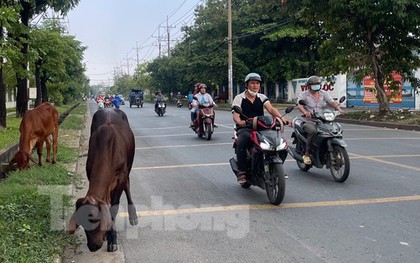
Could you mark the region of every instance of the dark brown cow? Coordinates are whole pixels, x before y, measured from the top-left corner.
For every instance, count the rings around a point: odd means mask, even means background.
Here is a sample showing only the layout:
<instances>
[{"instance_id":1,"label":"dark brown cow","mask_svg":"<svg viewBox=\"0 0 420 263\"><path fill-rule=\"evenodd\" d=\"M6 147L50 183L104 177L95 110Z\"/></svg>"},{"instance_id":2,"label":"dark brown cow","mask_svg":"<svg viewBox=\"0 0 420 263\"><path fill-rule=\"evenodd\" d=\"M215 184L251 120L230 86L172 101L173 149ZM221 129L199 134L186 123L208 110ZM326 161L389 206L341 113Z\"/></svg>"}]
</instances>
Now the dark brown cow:
<instances>
[{"instance_id":1,"label":"dark brown cow","mask_svg":"<svg viewBox=\"0 0 420 263\"><path fill-rule=\"evenodd\" d=\"M9 164L11 166L17 163L19 170L28 169L30 161L36 162L32 156L32 151L36 146L38 157L38 164L42 166L42 156L44 141L46 142L47 150L46 162L50 162L50 158L51 144L53 148L53 153L52 164L56 163L56 159L58 140L58 112L51 104L46 102L41 104L32 110L27 111L24 115L19 127L20 133L19 150Z\"/></svg>"},{"instance_id":2,"label":"dark brown cow","mask_svg":"<svg viewBox=\"0 0 420 263\"><path fill-rule=\"evenodd\" d=\"M129 175L133 162L135 146L134 136L128 122L127 117L123 111L114 108L98 110L94 115L92 121L86 170L89 183L89 188L85 197L77 200L75 212L70 220L69 229L69 233L73 234L79 225L83 226L86 234L88 247L91 252L96 251L101 248L105 237L107 238L107 251L112 252L117 250L117 237L115 225L115 219L118 211L121 194L125 191L128 202L128 206L129 220L131 225L136 225L138 221L135 207L132 200L130 190Z\"/></svg>"}]
</instances>

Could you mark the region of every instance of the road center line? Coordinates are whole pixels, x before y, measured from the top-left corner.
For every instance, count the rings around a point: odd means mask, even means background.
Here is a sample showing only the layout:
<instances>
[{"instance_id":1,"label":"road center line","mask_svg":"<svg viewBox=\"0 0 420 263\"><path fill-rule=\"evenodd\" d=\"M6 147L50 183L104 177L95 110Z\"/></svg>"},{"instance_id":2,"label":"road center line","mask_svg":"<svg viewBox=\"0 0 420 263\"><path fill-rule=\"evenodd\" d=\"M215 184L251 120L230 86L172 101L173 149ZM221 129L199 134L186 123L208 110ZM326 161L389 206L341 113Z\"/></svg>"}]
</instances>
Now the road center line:
<instances>
[{"instance_id":1,"label":"road center line","mask_svg":"<svg viewBox=\"0 0 420 263\"><path fill-rule=\"evenodd\" d=\"M409 170L420 171L420 168L407 165L401 164L399 163L382 160L371 156L360 155L351 153L351 155L357 157L357 158L361 158L370 160L385 164L391 165L407 169Z\"/></svg>"},{"instance_id":2,"label":"road center line","mask_svg":"<svg viewBox=\"0 0 420 263\"><path fill-rule=\"evenodd\" d=\"M411 170L420 171L420 168L414 167L393 162L391 162L379 159L377 158L397 158L402 157L400 158L415 157L420 157L420 154L394 155L384 155L368 156L351 153L349 153L351 159L366 159L386 164L400 167L405 168ZM132 170L147 170L164 169L185 168L200 167L221 166L230 165L229 162L222 162L220 163L203 163L193 164L175 165L159 166L137 167L133 167ZM289 158L284 162L295 162L294 158Z\"/></svg>"},{"instance_id":3,"label":"road center line","mask_svg":"<svg viewBox=\"0 0 420 263\"><path fill-rule=\"evenodd\" d=\"M304 208L323 207L340 206L361 205L386 203L397 202L416 201L420 201L420 195L414 195L410 196L389 197L381 198L360 199L352 200L326 201L314 202L288 203L280 204L278 207L270 204L252 205L235 205L225 206L205 207L185 209L167 210L143 211L136 212L138 216L143 217L163 216L170 215L190 214L201 213L211 213L218 212L239 211L264 210L295 208ZM127 212L123 212L118 215L125 218L129 216Z\"/></svg>"},{"instance_id":4,"label":"road center line","mask_svg":"<svg viewBox=\"0 0 420 263\"><path fill-rule=\"evenodd\" d=\"M137 147L136 150L147 150L153 149L172 148L181 148L200 147L206 147L213 146L228 145L232 145L233 143L234 142L230 142L226 143L215 143L201 144L183 145L167 145L161 146L143 147Z\"/></svg>"}]
</instances>

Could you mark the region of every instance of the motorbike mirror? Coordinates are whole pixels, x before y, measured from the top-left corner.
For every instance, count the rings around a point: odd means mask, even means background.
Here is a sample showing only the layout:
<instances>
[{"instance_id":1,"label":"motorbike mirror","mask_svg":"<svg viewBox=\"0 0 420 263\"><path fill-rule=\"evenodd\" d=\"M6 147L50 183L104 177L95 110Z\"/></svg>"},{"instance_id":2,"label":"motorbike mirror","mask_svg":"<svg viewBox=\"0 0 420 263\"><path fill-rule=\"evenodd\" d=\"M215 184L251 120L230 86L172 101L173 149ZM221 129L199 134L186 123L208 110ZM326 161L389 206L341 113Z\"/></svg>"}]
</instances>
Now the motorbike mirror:
<instances>
[{"instance_id":1,"label":"motorbike mirror","mask_svg":"<svg viewBox=\"0 0 420 263\"><path fill-rule=\"evenodd\" d=\"M236 106L236 105L232 107L232 110L237 113L240 114L242 114L242 108L238 106Z\"/></svg>"},{"instance_id":2,"label":"motorbike mirror","mask_svg":"<svg viewBox=\"0 0 420 263\"><path fill-rule=\"evenodd\" d=\"M305 100L299 100L298 103L300 105L304 105L305 107L306 103Z\"/></svg>"},{"instance_id":3,"label":"motorbike mirror","mask_svg":"<svg viewBox=\"0 0 420 263\"><path fill-rule=\"evenodd\" d=\"M285 110L285 112L286 114L292 112L294 108L294 106L288 106Z\"/></svg>"},{"instance_id":4,"label":"motorbike mirror","mask_svg":"<svg viewBox=\"0 0 420 263\"><path fill-rule=\"evenodd\" d=\"M346 96L342 96L339 100L339 103L341 103L346 100Z\"/></svg>"}]
</instances>

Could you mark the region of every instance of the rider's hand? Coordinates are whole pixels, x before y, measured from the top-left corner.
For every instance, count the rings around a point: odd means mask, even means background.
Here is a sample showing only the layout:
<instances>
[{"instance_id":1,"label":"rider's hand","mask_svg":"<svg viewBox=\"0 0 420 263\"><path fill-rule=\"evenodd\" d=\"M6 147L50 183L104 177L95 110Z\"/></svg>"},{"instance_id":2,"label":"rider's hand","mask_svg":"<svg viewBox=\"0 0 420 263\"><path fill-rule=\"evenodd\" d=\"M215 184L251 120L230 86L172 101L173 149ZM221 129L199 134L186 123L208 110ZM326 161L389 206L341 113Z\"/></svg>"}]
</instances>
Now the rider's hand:
<instances>
[{"instance_id":1,"label":"rider's hand","mask_svg":"<svg viewBox=\"0 0 420 263\"><path fill-rule=\"evenodd\" d=\"M282 120L286 125L291 126L292 126L292 121L288 120L289 119L282 118Z\"/></svg>"},{"instance_id":2,"label":"rider's hand","mask_svg":"<svg viewBox=\"0 0 420 263\"><path fill-rule=\"evenodd\" d=\"M338 110L340 113L340 115L345 115L345 111L340 108Z\"/></svg>"},{"instance_id":3,"label":"rider's hand","mask_svg":"<svg viewBox=\"0 0 420 263\"><path fill-rule=\"evenodd\" d=\"M311 112L307 111L304 113L304 116L307 118L311 118L312 116Z\"/></svg>"},{"instance_id":4,"label":"rider's hand","mask_svg":"<svg viewBox=\"0 0 420 263\"><path fill-rule=\"evenodd\" d=\"M237 122L237 126L241 127L245 127L246 125L246 121L245 120L241 120L238 124Z\"/></svg>"}]
</instances>

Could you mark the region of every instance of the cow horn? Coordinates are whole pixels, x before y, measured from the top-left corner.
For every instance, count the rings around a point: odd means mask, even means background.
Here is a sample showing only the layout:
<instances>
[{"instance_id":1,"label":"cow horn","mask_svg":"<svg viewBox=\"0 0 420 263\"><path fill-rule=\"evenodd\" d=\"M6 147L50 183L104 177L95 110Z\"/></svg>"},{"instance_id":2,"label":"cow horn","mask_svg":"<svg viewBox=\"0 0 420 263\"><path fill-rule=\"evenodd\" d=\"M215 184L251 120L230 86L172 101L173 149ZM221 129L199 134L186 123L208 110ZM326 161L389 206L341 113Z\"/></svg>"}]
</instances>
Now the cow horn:
<instances>
[{"instance_id":1,"label":"cow horn","mask_svg":"<svg viewBox=\"0 0 420 263\"><path fill-rule=\"evenodd\" d=\"M36 161L31 154L28 154L30 160L34 163L39 165L37 161L36 163Z\"/></svg>"}]
</instances>

